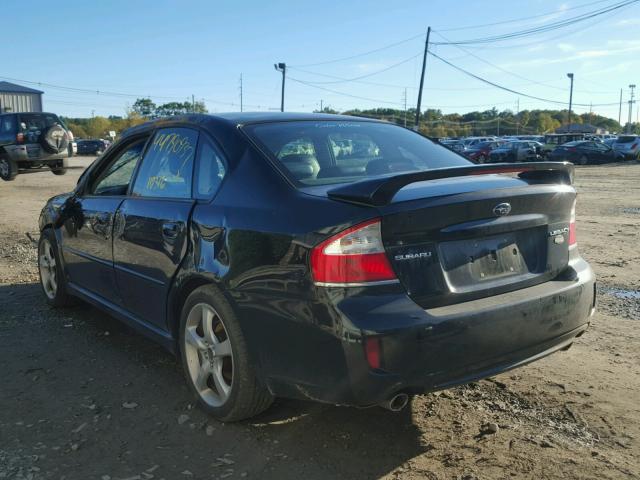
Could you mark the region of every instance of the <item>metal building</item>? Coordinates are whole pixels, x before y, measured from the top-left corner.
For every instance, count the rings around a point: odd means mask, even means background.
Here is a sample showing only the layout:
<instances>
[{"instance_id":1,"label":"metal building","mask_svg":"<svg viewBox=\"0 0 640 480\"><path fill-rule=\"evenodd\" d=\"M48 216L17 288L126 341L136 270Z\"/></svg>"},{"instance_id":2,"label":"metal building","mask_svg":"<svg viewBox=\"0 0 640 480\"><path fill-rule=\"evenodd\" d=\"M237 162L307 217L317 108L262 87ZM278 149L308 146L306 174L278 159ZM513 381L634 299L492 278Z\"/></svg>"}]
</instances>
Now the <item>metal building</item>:
<instances>
[{"instance_id":1,"label":"metal building","mask_svg":"<svg viewBox=\"0 0 640 480\"><path fill-rule=\"evenodd\" d=\"M42 94L45 92L4 81L0 81L0 113L11 112L42 112Z\"/></svg>"}]
</instances>

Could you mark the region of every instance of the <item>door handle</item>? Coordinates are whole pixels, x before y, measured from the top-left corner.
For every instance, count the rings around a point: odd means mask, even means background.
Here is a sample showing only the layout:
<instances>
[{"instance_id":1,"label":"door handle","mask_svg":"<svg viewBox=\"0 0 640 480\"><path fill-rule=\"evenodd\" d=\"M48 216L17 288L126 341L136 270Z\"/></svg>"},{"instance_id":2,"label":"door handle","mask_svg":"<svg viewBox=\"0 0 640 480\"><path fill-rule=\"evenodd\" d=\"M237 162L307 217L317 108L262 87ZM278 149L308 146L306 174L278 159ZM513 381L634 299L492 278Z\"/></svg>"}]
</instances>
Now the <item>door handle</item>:
<instances>
[{"instance_id":1,"label":"door handle","mask_svg":"<svg viewBox=\"0 0 640 480\"><path fill-rule=\"evenodd\" d=\"M180 229L179 227L179 223L171 222L167 222L169 223L164 223L162 226L162 233L164 237L171 239L175 239L178 235Z\"/></svg>"}]
</instances>

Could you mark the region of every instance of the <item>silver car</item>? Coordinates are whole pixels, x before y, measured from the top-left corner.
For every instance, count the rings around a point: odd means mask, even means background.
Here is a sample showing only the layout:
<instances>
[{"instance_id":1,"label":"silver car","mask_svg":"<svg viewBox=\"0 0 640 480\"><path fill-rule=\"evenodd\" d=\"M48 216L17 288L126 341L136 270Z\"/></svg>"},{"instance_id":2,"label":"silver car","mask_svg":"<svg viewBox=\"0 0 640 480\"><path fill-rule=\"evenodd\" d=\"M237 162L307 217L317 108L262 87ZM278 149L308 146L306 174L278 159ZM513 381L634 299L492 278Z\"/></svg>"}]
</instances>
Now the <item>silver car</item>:
<instances>
[{"instance_id":1,"label":"silver car","mask_svg":"<svg viewBox=\"0 0 640 480\"><path fill-rule=\"evenodd\" d=\"M627 159L640 159L640 137L637 135L620 135L617 139L613 145L613 149L618 152L622 155Z\"/></svg>"}]
</instances>

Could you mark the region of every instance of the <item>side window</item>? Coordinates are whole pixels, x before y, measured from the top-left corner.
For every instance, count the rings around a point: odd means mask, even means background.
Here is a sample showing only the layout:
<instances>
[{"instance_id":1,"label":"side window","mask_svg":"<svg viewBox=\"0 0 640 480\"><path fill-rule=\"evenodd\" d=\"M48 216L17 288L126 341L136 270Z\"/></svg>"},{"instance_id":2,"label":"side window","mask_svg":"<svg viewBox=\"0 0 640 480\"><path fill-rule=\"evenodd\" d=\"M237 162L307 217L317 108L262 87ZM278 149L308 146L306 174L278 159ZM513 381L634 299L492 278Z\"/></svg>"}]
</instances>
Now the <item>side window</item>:
<instances>
[{"instance_id":1,"label":"side window","mask_svg":"<svg viewBox=\"0 0 640 480\"><path fill-rule=\"evenodd\" d=\"M198 132L188 128L165 128L157 131L152 140L135 181L132 192L133 196L172 198L191 198L194 161L198 136Z\"/></svg>"},{"instance_id":2,"label":"side window","mask_svg":"<svg viewBox=\"0 0 640 480\"><path fill-rule=\"evenodd\" d=\"M2 116L2 120L0 124L0 134L4 135L14 133L15 129L15 117L12 115L7 115L3 117Z\"/></svg>"},{"instance_id":3,"label":"side window","mask_svg":"<svg viewBox=\"0 0 640 480\"><path fill-rule=\"evenodd\" d=\"M117 156L106 169L102 172L94 183L91 192L94 195L126 195L134 171L140 159L145 144L145 140L141 140L127 148Z\"/></svg>"},{"instance_id":4,"label":"side window","mask_svg":"<svg viewBox=\"0 0 640 480\"><path fill-rule=\"evenodd\" d=\"M221 156L218 150L212 142L204 136L202 136L199 143L196 165L196 180L195 197L201 199L209 199L212 195L216 193L226 173L226 169Z\"/></svg>"}]
</instances>

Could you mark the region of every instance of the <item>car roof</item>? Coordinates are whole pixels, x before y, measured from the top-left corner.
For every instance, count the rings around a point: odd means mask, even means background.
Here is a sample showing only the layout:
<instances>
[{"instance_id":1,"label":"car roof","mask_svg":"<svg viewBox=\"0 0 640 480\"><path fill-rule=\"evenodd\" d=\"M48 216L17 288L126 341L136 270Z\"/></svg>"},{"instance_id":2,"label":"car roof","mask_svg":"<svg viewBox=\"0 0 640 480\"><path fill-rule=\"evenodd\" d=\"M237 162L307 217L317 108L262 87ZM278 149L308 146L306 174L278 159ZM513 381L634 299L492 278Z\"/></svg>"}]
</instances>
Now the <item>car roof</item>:
<instances>
[{"instance_id":1,"label":"car roof","mask_svg":"<svg viewBox=\"0 0 640 480\"><path fill-rule=\"evenodd\" d=\"M151 120L140 125L132 127L124 132L122 136L127 136L143 132L166 125L168 126L180 123L205 125L223 125L227 127L235 127L243 125L262 123L297 121L358 121L378 123L390 123L381 120L347 115L312 113L274 112L235 112L231 113L201 114L191 114L166 117Z\"/></svg>"}]
</instances>

